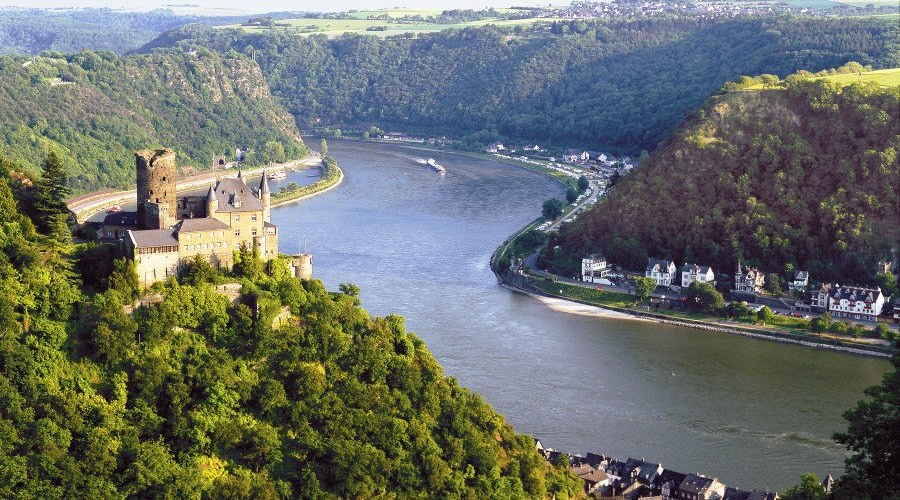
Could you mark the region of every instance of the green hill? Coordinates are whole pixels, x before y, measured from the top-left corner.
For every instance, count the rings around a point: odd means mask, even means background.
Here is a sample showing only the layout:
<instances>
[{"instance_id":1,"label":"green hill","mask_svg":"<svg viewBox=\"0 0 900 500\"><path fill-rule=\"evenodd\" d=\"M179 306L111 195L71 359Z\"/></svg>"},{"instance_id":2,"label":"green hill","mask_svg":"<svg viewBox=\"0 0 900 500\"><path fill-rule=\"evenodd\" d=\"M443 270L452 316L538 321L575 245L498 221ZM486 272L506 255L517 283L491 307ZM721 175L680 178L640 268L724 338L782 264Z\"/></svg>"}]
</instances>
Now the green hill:
<instances>
[{"instance_id":1,"label":"green hill","mask_svg":"<svg viewBox=\"0 0 900 500\"><path fill-rule=\"evenodd\" d=\"M900 174L897 151L900 146L900 87L884 88L876 84L839 85L820 79L789 78L787 88L736 92L714 97L682 124L648 160L622 179L598 205L550 240L549 248L561 248L546 261L571 273L583 255L604 250L612 262L642 270L647 255L714 266L717 272L732 273L738 257L769 272L782 273L787 264L810 271L814 280L836 280L841 283L872 283L877 261L889 259L900 238Z\"/></svg>"},{"instance_id":2,"label":"green hill","mask_svg":"<svg viewBox=\"0 0 900 500\"><path fill-rule=\"evenodd\" d=\"M372 36L348 35L330 39L320 35L302 36L272 30L260 33L190 26L168 32L143 49L205 46L223 52L253 53L276 96L285 104L303 128L321 127L398 129L436 135L467 136L472 144L499 138L634 154L655 148L687 114L699 106L724 83L744 74L771 73L784 76L800 69L820 69L840 66L851 59L876 68L900 66L897 24L889 20L775 17L724 20L656 19L625 21L578 20L504 30L492 27L383 39Z\"/></svg>"},{"instance_id":3,"label":"green hill","mask_svg":"<svg viewBox=\"0 0 900 500\"><path fill-rule=\"evenodd\" d=\"M159 145L176 149L179 164L203 168L210 166L214 157L233 156L236 146L262 153L266 141L281 142L289 156L297 156L306 151L291 117L271 96L258 66L248 59L237 55L220 55L203 49L191 52L172 51L119 57L107 52L83 52L69 55L51 54L35 57L0 57L0 153L18 163L28 172L34 174L49 149L58 150L67 168L71 187L75 193L106 187L126 187L134 183L133 150ZM265 160L260 153L250 157L251 162L261 163Z\"/></svg>"},{"instance_id":4,"label":"green hill","mask_svg":"<svg viewBox=\"0 0 900 500\"><path fill-rule=\"evenodd\" d=\"M283 259L266 265L246 251L232 276L218 275L209 264L192 264L180 283L158 284L137 309L122 307L138 297L134 265L123 259L111 263L112 249L103 246L72 248L65 223L51 237L35 233L33 220L19 213L11 188L18 192L29 189L8 175L15 166L0 158L0 498L567 498L581 491L580 483L563 468L545 463L529 437L518 434L479 397L448 378L421 340L406 330L401 317L372 318L359 305L357 291L328 292L319 281L294 279ZM238 298L217 292L212 283L238 282ZM88 294L81 289L86 284L103 292Z\"/></svg>"}]
</instances>

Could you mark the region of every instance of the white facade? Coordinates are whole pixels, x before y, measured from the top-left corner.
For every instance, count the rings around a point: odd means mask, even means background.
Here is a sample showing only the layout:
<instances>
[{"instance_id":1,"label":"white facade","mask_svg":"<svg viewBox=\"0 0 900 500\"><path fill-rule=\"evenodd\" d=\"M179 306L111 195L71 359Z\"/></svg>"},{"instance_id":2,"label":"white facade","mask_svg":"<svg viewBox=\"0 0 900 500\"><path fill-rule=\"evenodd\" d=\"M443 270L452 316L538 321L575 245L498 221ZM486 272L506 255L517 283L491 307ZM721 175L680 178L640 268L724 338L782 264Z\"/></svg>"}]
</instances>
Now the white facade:
<instances>
[{"instance_id":1,"label":"white facade","mask_svg":"<svg viewBox=\"0 0 900 500\"><path fill-rule=\"evenodd\" d=\"M656 282L658 286L670 286L675 282L676 276L676 267L673 261L661 260L652 258L648 260L648 265L645 272L645 277L652 277Z\"/></svg>"},{"instance_id":2,"label":"white facade","mask_svg":"<svg viewBox=\"0 0 900 500\"><path fill-rule=\"evenodd\" d=\"M879 288L847 287L833 286L829 295L828 310L832 318L837 318L875 322L882 311L885 299Z\"/></svg>"},{"instance_id":3,"label":"white facade","mask_svg":"<svg viewBox=\"0 0 900 500\"><path fill-rule=\"evenodd\" d=\"M582 263L582 281L594 283L599 282L602 278L606 284L605 278L609 271L607 262L604 256L597 254L595 254L588 257L583 258Z\"/></svg>"},{"instance_id":4,"label":"white facade","mask_svg":"<svg viewBox=\"0 0 900 500\"><path fill-rule=\"evenodd\" d=\"M809 276L808 272L804 271L797 271L792 282L788 284L789 290L794 291L804 291L808 285L809 281Z\"/></svg>"},{"instance_id":5,"label":"white facade","mask_svg":"<svg viewBox=\"0 0 900 500\"><path fill-rule=\"evenodd\" d=\"M700 266L696 264L686 264L682 267L681 278L681 285L683 289L689 287L692 282L697 281L703 283L715 283L715 276L710 266Z\"/></svg>"}]
</instances>

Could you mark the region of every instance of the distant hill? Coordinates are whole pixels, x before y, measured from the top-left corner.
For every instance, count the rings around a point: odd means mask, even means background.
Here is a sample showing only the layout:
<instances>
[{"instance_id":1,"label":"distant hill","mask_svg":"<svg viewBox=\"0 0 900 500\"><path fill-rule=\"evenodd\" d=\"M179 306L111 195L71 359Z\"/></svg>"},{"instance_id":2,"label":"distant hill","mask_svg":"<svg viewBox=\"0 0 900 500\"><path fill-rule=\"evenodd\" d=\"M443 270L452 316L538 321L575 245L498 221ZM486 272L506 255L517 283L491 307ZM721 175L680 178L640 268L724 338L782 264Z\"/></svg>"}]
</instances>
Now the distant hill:
<instances>
[{"instance_id":1,"label":"distant hill","mask_svg":"<svg viewBox=\"0 0 900 500\"><path fill-rule=\"evenodd\" d=\"M469 144L505 139L635 154L655 148L687 114L699 106L726 82L744 74L772 73L783 77L800 69L816 70L840 66L851 59L876 68L900 66L896 41L900 35L896 21L885 19L771 17L724 20L656 19L625 21L579 20L505 30L491 27L382 39L373 36L347 35L331 39L319 35L300 36L275 30L252 34L239 30L186 26L170 31L142 49L204 46L223 52L253 53L273 90L305 129L324 126L363 129L373 124L385 130L397 129L428 134L467 137Z\"/></svg>"},{"instance_id":2,"label":"distant hill","mask_svg":"<svg viewBox=\"0 0 900 500\"><path fill-rule=\"evenodd\" d=\"M148 55L116 56L108 52L90 52L29 58L0 57L0 153L34 175L49 148L57 149L67 166L71 186L76 193L107 187L126 187L134 183L133 150L163 145L177 150L179 164L205 168L211 165L214 157L233 156L236 146L253 151L248 159L252 163L262 163L265 144L271 141L281 143L287 156L296 157L306 151L292 118L272 97L258 66L247 58L235 54L221 55L202 49L194 52L167 51Z\"/></svg>"},{"instance_id":3,"label":"distant hill","mask_svg":"<svg viewBox=\"0 0 900 500\"><path fill-rule=\"evenodd\" d=\"M561 247L546 260L560 269L574 270L583 255L604 250L611 261L642 269L647 255L713 265L717 272L732 273L738 257L767 271L781 273L787 264L810 271L814 280L834 279L842 283L871 283L879 260L888 259L900 240L900 174L897 151L900 146L900 87L884 88L872 83L841 86L825 79L788 78L787 89L740 91L714 97L682 124L648 160L622 179L597 206L552 238L549 247Z\"/></svg>"},{"instance_id":4,"label":"distant hill","mask_svg":"<svg viewBox=\"0 0 900 500\"><path fill-rule=\"evenodd\" d=\"M82 50L111 51L120 54L136 49L150 41L163 32L187 24L227 25L246 21L248 16L209 16L178 14L168 9L158 9L147 12L134 12L114 10L106 8L40 9L35 8L0 8L0 54L38 54L44 51L75 52ZM264 16L273 19L298 15L295 13L272 13Z\"/></svg>"}]
</instances>

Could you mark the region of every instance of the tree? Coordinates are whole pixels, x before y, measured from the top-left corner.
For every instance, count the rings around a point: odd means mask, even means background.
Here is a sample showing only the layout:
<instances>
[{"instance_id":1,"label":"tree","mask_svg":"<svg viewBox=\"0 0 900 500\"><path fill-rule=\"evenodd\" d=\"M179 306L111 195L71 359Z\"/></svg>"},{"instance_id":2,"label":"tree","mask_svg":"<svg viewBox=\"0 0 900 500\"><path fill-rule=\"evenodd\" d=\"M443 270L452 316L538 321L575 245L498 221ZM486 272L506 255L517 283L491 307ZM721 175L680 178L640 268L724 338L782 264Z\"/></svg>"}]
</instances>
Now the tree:
<instances>
[{"instance_id":1,"label":"tree","mask_svg":"<svg viewBox=\"0 0 900 500\"><path fill-rule=\"evenodd\" d=\"M324 159L325 158L327 157L328 151L328 147L327 142L324 138L320 140L320 157Z\"/></svg>"},{"instance_id":2,"label":"tree","mask_svg":"<svg viewBox=\"0 0 900 500\"><path fill-rule=\"evenodd\" d=\"M561 201L555 198L547 199L543 204L542 209L542 215L545 219L550 220L554 220L558 218L562 213L562 205Z\"/></svg>"},{"instance_id":3,"label":"tree","mask_svg":"<svg viewBox=\"0 0 900 500\"><path fill-rule=\"evenodd\" d=\"M112 270L109 277L109 289L114 290L119 296L123 302L128 303L138 298L140 290L140 283L138 274L136 268L136 264L133 260L125 258L118 258L113 261Z\"/></svg>"},{"instance_id":4,"label":"tree","mask_svg":"<svg viewBox=\"0 0 900 500\"><path fill-rule=\"evenodd\" d=\"M566 194L566 198L567 202L571 204L575 202L578 196L578 193L575 188L574 188L570 186L567 190Z\"/></svg>"},{"instance_id":5,"label":"tree","mask_svg":"<svg viewBox=\"0 0 900 500\"><path fill-rule=\"evenodd\" d=\"M876 280L882 291L885 296L896 298L898 291L898 285L897 278L890 270L876 275Z\"/></svg>"},{"instance_id":6,"label":"tree","mask_svg":"<svg viewBox=\"0 0 900 500\"><path fill-rule=\"evenodd\" d=\"M579 192L583 192L587 190L590 185L590 181L589 180L585 175L581 175L578 180L578 184L577 182Z\"/></svg>"},{"instance_id":7,"label":"tree","mask_svg":"<svg viewBox=\"0 0 900 500\"><path fill-rule=\"evenodd\" d=\"M43 164L41 177L36 183L36 195L34 203L36 215L35 223L43 233L58 232L60 223L67 224L68 216L68 209L65 202L70 193L67 183L67 176L60 158L55 151L51 150L47 155Z\"/></svg>"},{"instance_id":8,"label":"tree","mask_svg":"<svg viewBox=\"0 0 900 500\"><path fill-rule=\"evenodd\" d=\"M781 278L775 273L770 273L766 275L764 287L770 293L774 295L778 295L782 293Z\"/></svg>"},{"instance_id":9,"label":"tree","mask_svg":"<svg viewBox=\"0 0 900 500\"><path fill-rule=\"evenodd\" d=\"M657 283L655 279L651 277L639 277L635 279L635 291L638 302L641 302L650 297L653 292L657 287Z\"/></svg>"},{"instance_id":10,"label":"tree","mask_svg":"<svg viewBox=\"0 0 900 500\"><path fill-rule=\"evenodd\" d=\"M721 293L716 290L712 284L695 281L691 283L686 292L687 299L686 302L688 307L700 309L708 311L716 311L724 306L724 299Z\"/></svg>"},{"instance_id":11,"label":"tree","mask_svg":"<svg viewBox=\"0 0 900 500\"><path fill-rule=\"evenodd\" d=\"M819 333L824 332L829 330L832 322L829 313L825 312L820 316L813 319L810 323L810 330Z\"/></svg>"},{"instance_id":12,"label":"tree","mask_svg":"<svg viewBox=\"0 0 900 500\"><path fill-rule=\"evenodd\" d=\"M762 306L757 312L757 319L764 324L769 323L774 318L774 314L772 310L767 306Z\"/></svg>"},{"instance_id":13,"label":"tree","mask_svg":"<svg viewBox=\"0 0 900 500\"><path fill-rule=\"evenodd\" d=\"M897 460L897 450L900 450L900 352L895 352L891 360L894 370L885 375L881 385L870 387L864 391L870 399L859 401L855 407L844 414L844 418L849 422L848 430L836 433L833 438L839 443L844 444L853 454L845 460L846 474L838 480L834 494L835 499L864 498L878 499L897 498L900 494L900 484L897 480L900 475L900 460Z\"/></svg>"},{"instance_id":14,"label":"tree","mask_svg":"<svg viewBox=\"0 0 900 500\"><path fill-rule=\"evenodd\" d=\"M817 476L812 473L806 473L801 476L801 483L787 489L779 495L782 500L823 500L826 496L826 492L824 487Z\"/></svg>"},{"instance_id":15,"label":"tree","mask_svg":"<svg viewBox=\"0 0 900 500\"><path fill-rule=\"evenodd\" d=\"M281 142L275 141L270 141L265 143L263 153L265 162L270 164L274 162L283 162L285 159L285 150Z\"/></svg>"}]
</instances>

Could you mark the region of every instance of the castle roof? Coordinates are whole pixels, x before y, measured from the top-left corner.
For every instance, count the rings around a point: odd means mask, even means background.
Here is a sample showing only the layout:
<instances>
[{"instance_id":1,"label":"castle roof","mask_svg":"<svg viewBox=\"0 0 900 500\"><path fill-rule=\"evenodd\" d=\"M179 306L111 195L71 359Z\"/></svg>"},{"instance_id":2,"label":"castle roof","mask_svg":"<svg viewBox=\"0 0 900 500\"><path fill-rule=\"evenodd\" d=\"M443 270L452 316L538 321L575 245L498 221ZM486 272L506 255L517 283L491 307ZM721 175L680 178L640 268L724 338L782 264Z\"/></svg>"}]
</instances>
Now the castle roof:
<instances>
[{"instance_id":1,"label":"castle roof","mask_svg":"<svg viewBox=\"0 0 900 500\"><path fill-rule=\"evenodd\" d=\"M205 231L225 229L230 229L230 226L219 220L214 218L207 217L205 218L183 219L176 224L174 228L176 233L187 232Z\"/></svg>"},{"instance_id":2,"label":"castle roof","mask_svg":"<svg viewBox=\"0 0 900 500\"><path fill-rule=\"evenodd\" d=\"M108 213L104 218L103 224L107 226L132 226L137 227L137 213L132 211L121 211L119 212Z\"/></svg>"},{"instance_id":3,"label":"castle roof","mask_svg":"<svg viewBox=\"0 0 900 500\"><path fill-rule=\"evenodd\" d=\"M225 178L220 180L215 189L215 193L218 203L217 212L251 212L264 210L262 203L251 191L242 178Z\"/></svg>"},{"instance_id":4,"label":"castle roof","mask_svg":"<svg viewBox=\"0 0 900 500\"><path fill-rule=\"evenodd\" d=\"M266 172L264 170L261 179L259 189L259 193L261 194L266 193L270 193L270 190L267 178Z\"/></svg>"},{"instance_id":5,"label":"castle roof","mask_svg":"<svg viewBox=\"0 0 900 500\"><path fill-rule=\"evenodd\" d=\"M179 244L173 234L172 229L156 229L152 230L146 230L128 231L136 248L145 248L171 246L177 247Z\"/></svg>"},{"instance_id":6,"label":"castle roof","mask_svg":"<svg viewBox=\"0 0 900 500\"><path fill-rule=\"evenodd\" d=\"M217 201L217 198L215 192L215 186L211 185L208 191L207 196L207 202L213 202Z\"/></svg>"}]
</instances>

